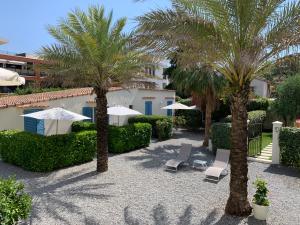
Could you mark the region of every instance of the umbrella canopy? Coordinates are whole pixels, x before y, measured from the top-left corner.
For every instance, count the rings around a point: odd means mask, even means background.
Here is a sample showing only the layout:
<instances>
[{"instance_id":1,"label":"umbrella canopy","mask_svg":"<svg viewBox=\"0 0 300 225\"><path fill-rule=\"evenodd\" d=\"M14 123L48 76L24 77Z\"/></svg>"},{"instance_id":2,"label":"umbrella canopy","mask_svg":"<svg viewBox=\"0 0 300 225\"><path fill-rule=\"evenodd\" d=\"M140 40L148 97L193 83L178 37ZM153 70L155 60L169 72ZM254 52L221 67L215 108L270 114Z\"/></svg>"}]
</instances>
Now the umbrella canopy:
<instances>
[{"instance_id":1,"label":"umbrella canopy","mask_svg":"<svg viewBox=\"0 0 300 225\"><path fill-rule=\"evenodd\" d=\"M175 110L180 109L187 110L191 110L191 108L183 104L179 103L176 103L169 105L162 108L163 109L173 109Z\"/></svg>"},{"instance_id":2,"label":"umbrella canopy","mask_svg":"<svg viewBox=\"0 0 300 225\"><path fill-rule=\"evenodd\" d=\"M139 112L128 108L123 106L113 106L115 107L110 107L106 110L108 111L107 114L112 115L118 116L135 115L139 115L143 114Z\"/></svg>"},{"instance_id":3,"label":"umbrella canopy","mask_svg":"<svg viewBox=\"0 0 300 225\"><path fill-rule=\"evenodd\" d=\"M18 76L20 75L16 72L8 70L1 68L0 69L0 86L17 86L24 85L25 83L25 78Z\"/></svg>"},{"instance_id":4,"label":"umbrella canopy","mask_svg":"<svg viewBox=\"0 0 300 225\"><path fill-rule=\"evenodd\" d=\"M193 110L198 110L199 108L195 105L193 106L188 107Z\"/></svg>"},{"instance_id":5,"label":"umbrella canopy","mask_svg":"<svg viewBox=\"0 0 300 225\"><path fill-rule=\"evenodd\" d=\"M42 120L61 120L78 121L87 119L91 119L89 117L83 116L79 114L66 110L62 108L52 108L50 109L49 109L41 111L23 115L21 116L28 117L29 117Z\"/></svg>"}]
</instances>

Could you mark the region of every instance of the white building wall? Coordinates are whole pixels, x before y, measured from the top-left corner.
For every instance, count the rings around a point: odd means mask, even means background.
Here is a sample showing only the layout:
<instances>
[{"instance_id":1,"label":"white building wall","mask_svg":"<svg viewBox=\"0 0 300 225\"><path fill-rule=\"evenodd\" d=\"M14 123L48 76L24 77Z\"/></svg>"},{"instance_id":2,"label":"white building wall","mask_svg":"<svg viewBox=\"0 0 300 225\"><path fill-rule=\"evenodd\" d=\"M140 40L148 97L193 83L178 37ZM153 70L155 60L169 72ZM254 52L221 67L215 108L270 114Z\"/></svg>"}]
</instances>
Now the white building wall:
<instances>
[{"instance_id":1,"label":"white building wall","mask_svg":"<svg viewBox=\"0 0 300 225\"><path fill-rule=\"evenodd\" d=\"M167 110L163 110L160 108L167 105L167 101L171 100L175 101L175 91L170 91L130 89L131 90L124 90L112 91L107 94L108 104L111 108L111 106L121 105L127 107L132 105L133 109L145 114L145 101L152 101L153 110L152 110L154 115L167 115ZM95 95L86 95L84 96L80 96L60 99L48 101L49 108L60 107L79 114L82 114L82 107L93 106L96 104L92 104L86 103L95 99ZM0 130L16 129L20 130L24 130L24 118L20 116L24 112L22 108L14 107L10 107L8 108L0 109ZM46 120L44 121L45 129L45 135L51 135L56 134L57 121ZM71 131L71 127L72 121L58 121L58 134L62 134L67 133ZM110 116L110 124L118 124L118 116ZM126 124L129 117L119 117L119 125Z\"/></svg>"},{"instance_id":2,"label":"white building wall","mask_svg":"<svg viewBox=\"0 0 300 225\"><path fill-rule=\"evenodd\" d=\"M268 97L268 86L267 82L263 81L264 80L255 79L251 82L250 86L254 88L254 93L259 96L264 97Z\"/></svg>"}]
</instances>

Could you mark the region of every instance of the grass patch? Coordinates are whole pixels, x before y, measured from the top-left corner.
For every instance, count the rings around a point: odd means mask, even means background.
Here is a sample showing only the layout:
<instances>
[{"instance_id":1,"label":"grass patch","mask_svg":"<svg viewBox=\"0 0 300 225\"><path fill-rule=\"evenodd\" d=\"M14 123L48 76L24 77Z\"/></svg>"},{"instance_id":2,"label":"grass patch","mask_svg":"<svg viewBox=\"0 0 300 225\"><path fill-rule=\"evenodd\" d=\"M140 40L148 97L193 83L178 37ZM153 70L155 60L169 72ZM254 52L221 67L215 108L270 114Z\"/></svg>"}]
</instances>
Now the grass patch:
<instances>
[{"instance_id":1,"label":"grass patch","mask_svg":"<svg viewBox=\"0 0 300 225\"><path fill-rule=\"evenodd\" d=\"M262 145L260 150L262 150L272 142L272 133L270 132L263 132L262 135ZM249 148L249 156L254 156L258 154L259 152L259 142L257 141L252 141L251 143L250 141Z\"/></svg>"}]
</instances>

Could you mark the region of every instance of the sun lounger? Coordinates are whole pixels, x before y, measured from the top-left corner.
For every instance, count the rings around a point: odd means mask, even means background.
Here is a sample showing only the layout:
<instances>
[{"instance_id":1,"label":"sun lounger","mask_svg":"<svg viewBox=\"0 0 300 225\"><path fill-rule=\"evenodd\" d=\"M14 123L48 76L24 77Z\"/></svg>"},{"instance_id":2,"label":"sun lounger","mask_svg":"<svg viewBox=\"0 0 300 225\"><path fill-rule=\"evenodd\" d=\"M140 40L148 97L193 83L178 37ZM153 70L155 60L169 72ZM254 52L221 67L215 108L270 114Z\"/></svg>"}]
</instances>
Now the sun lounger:
<instances>
[{"instance_id":1,"label":"sun lounger","mask_svg":"<svg viewBox=\"0 0 300 225\"><path fill-rule=\"evenodd\" d=\"M215 160L212 166L210 167L205 171L206 179L215 181L219 181L221 175L226 175L223 173L228 171L226 170L229 162L230 150L222 149L218 149L217 152Z\"/></svg>"},{"instance_id":2,"label":"sun lounger","mask_svg":"<svg viewBox=\"0 0 300 225\"><path fill-rule=\"evenodd\" d=\"M189 160L191 152L192 146L191 144L182 144L178 157L176 159L172 159L167 161L165 167L166 165L166 170L177 171L179 166L184 163L185 163Z\"/></svg>"}]
</instances>

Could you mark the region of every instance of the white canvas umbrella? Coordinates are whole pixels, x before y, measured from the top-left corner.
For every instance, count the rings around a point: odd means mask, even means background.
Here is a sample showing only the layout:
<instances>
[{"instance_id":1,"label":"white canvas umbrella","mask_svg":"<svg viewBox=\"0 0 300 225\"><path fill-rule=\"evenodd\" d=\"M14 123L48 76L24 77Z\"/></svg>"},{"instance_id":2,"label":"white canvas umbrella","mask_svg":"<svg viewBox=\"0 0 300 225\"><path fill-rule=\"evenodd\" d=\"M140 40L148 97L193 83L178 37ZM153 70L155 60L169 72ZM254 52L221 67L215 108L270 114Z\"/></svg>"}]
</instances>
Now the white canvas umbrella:
<instances>
[{"instance_id":1,"label":"white canvas umbrella","mask_svg":"<svg viewBox=\"0 0 300 225\"><path fill-rule=\"evenodd\" d=\"M199 108L195 105L193 106L188 107L193 110L199 110Z\"/></svg>"},{"instance_id":2,"label":"white canvas umbrella","mask_svg":"<svg viewBox=\"0 0 300 225\"><path fill-rule=\"evenodd\" d=\"M21 115L21 116L25 117L29 117L42 120L56 120L56 135L58 131L58 120L78 121L79 121L87 119L91 119L89 117L83 116L79 114L66 110L62 108L52 108L50 109L49 109L37 112Z\"/></svg>"},{"instance_id":3,"label":"white canvas umbrella","mask_svg":"<svg viewBox=\"0 0 300 225\"><path fill-rule=\"evenodd\" d=\"M175 109L173 110L179 109L186 110L190 110L191 108L183 104L179 103L175 103L164 107L161 108L164 109Z\"/></svg>"},{"instance_id":4,"label":"white canvas umbrella","mask_svg":"<svg viewBox=\"0 0 300 225\"><path fill-rule=\"evenodd\" d=\"M119 124L119 116L135 115L139 115L143 114L139 112L128 108L123 106L112 106L114 107L109 107L107 110L107 114L110 115L118 116L118 126Z\"/></svg>"},{"instance_id":5,"label":"white canvas umbrella","mask_svg":"<svg viewBox=\"0 0 300 225\"><path fill-rule=\"evenodd\" d=\"M0 86L17 86L24 85L25 83L25 78L21 77L17 72L11 71L6 69L0 68Z\"/></svg>"}]
</instances>

